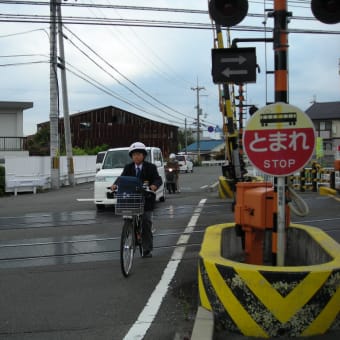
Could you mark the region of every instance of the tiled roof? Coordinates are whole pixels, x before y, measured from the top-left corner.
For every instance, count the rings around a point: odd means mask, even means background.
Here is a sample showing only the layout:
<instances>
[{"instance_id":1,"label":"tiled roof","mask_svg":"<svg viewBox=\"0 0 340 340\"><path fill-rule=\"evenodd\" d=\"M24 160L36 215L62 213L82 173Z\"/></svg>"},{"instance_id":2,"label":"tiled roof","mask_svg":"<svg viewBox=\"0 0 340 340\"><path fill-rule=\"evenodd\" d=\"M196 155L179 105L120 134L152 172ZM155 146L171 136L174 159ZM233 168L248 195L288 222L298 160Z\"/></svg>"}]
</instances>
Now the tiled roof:
<instances>
[{"instance_id":1,"label":"tiled roof","mask_svg":"<svg viewBox=\"0 0 340 340\"><path fill-rule=\"evenodd\" d=\"M200 142L200 151L210 151L219 146L225 143L224 140L203 140L201 141ZM197 142L193 143L186 147L188 152L193 151L197 151L198 147L197 146ZM182 151L184 151L183 149Z\"/></svg>"},{"instance_id":2,"label":"tiled roof","mask_svg":"<svg viewBox=\"0 0 340 340\"><path fill-rule=\"evenodd\" d=\"M313 120L330 119L339 119L340 121L340 101L336 102L329 102L319 103L315 102L305 111L308 116Z\"/></svg>"}]
</instances>

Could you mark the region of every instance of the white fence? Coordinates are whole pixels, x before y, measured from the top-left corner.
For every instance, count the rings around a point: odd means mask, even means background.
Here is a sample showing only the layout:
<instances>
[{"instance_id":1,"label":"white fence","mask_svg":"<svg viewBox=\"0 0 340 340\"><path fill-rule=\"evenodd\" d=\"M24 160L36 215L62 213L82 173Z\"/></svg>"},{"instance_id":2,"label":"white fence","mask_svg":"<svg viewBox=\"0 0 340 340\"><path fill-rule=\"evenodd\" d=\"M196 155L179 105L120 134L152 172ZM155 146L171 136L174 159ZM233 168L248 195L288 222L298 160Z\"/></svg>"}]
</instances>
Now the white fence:
<instances>
[{"instance_id":1,"label":"white fence","mask_svg":"<svg viewBox=\"0 0 340 340\"><path fill-rule=\"evenodd\" d=\"M48 156L40 157L36 156L32 157L25 157L5 156L3 157L6 174L6 192L13 192L15 195L19 192L36 192L38 188L43 189L49 189L51 186L51 158ZM73 156L74 170L74 178L76 184L93 181L96 173L96 156ZM69 185L67 169L67 158L63 155L60 159L60 185L62 186Z\"/></svg>"},{"instance_id":2,"label":"white fence","mask_svg":"<svg viewBox=\"0 0 340 340\"><path fill-rule=\"evenodd\" d=\"M225 160L211 160L207 161L203 161L201 162L202 166L221 166L227 164L227 161Z\"/></svg>"}]
</instances>

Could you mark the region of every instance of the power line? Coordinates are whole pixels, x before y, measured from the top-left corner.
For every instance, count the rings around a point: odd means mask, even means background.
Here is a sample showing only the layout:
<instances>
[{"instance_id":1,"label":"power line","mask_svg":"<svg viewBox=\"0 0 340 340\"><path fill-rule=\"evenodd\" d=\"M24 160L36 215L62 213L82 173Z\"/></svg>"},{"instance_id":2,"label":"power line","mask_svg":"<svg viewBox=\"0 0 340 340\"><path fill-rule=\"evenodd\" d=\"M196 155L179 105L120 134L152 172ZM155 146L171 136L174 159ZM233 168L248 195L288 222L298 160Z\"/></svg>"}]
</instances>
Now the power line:
<instances>
[{"instance_id":1,"label":"power line","mask_svg":"<svg viewBox=\"0 0 340 340\"><path fill-rule=\"evenodd\" d=\"M73 71L70 67L65 68L71 73L77 77L83 80L101 91L106 94L113 97L122 102L128 105L133 107L138 110L147 114L148 114L153 117L155 116L162 119L164 122L164 117L161 116L155 113L150 112L135 103L128 100L113 91L107 87L103 85L96 80L80 70L76 67L73 65L69 63L66 64L77 70L77 72ZM172 123L176 125L178 125L178 121L172 121L168 119L167 121Z\"/></svg>"},{"instance_id":2,"label":"power line","mask_svg":"<svg viewBox=\"0 0 340 340\"><path fill-rule=\"evenodd\" d=\"M163 106L172 111L185 117L191 117L172 108L168 105L163 103L155 97L146 91L134 82L127 77L115 67L101 56L73 32L67 28L65 29L75 37L94 54L107 65L116 72L123 78L135 87L144 94ZM176 119L178 118L158 107L146 100L115 77L111 74L109 74L114 79L118 82L118 84L122 86L139 98L141 99L150 105L167 114ZM73 42L69 40L72 45L74 46L82 53L87 57L101 69L108 74L103 68L90 57L83 51L78 48Z\"/></svg>"},{"instance_id":3,"label":"power line","mask_svg":"<svg viewBox=\"0 0 340 340\"><path fill-rule=\"evenodd\" d=\"M101 4L70 2L62 2L61 6L65 7L78 8L112 9L119 10L144 11L166 12L175 13L196 14L207 15L209 14L208 10L199 10L179 8L152 7L150 6L116 5L108 4ZM38 6L43 6L50 5L50 1L20 1L0 0L0 3L7 4ZM289 6L305 9L310 7L310 0L304 1L306 0L290 0L288 2ZM317 20L312 16L308 17L292 16L291 19L308 20ZM258 17L262 18L263 14L248 13L246 17ZM263 1L250 1L248 2L263 4ZM270 1L274 4L274 0L267 0Z\"/></svg>"},{"instance_id":4,"label":"power line","mask_svg":"<svg viewBox=\"0 0 340 340\"><path fill-rule=\"evenodd\" d=\"M137 19L121 19L99 18L85 17L65 16L62 21L66 25L78 24L76 25L103 26L125 26L159 28L188 29L213 30L211 23L190 22L176 21L153 20ZM13 14L0 14L0 22L35 23L50 23L50 18L46 15ZM296 29L289 29L289 33L320 34L339 35L340 31L336 31L316 29ZM240 25L229 28L230 31L264 32L264 28L261 26L245 26ZM265 31L272 32L273 28L267 27Z\"/></svg>"}]
</instances>

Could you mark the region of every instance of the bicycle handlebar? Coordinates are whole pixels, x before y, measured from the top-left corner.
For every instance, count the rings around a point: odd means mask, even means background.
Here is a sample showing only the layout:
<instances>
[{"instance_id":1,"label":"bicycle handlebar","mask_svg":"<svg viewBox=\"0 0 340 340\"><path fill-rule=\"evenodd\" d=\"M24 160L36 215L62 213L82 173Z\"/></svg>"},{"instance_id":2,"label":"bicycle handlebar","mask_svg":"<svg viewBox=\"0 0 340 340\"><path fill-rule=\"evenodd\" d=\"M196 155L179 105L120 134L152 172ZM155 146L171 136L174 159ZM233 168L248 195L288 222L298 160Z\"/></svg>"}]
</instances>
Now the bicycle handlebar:
<instances>
[{"instance_id":1,"label":"bicycle handlebar","mask_svg":"<svg viewBox=\"0 0 340 340\"><path fill-rule=\"evenodd\" d=\"M154 191L149 188L149 186L143 185L142 187L138 187L138 189L141 189L141 192L148 193L157 194ZM117 194L118 190L118 185L117 188L114 190L110 189L112 188L110 187L105 188L110 191L108 192L116 192ZM136 193L138 193L138 190L136 190Z\"/></svg>"}]
</instances>

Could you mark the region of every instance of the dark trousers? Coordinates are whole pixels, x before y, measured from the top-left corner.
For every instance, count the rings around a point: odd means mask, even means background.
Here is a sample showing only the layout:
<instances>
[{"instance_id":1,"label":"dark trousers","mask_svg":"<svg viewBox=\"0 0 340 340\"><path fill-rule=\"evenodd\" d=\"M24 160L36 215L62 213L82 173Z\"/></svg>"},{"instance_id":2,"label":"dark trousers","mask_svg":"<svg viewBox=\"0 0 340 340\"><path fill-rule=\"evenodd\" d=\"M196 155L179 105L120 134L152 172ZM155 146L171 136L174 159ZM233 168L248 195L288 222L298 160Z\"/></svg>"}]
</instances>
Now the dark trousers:
<instances>
[{"instance_id":1,"label":"dark trousers","mask_svg":"<svg viewBox=\"0 0 340 340\"><path fill-rule=\"evenodd\" d=\"M152 224L152 210L148 210L143 213L142 235L142 244L144 251L152 251L153 249L153 243Z\"/></svg>"}]
</instances>

